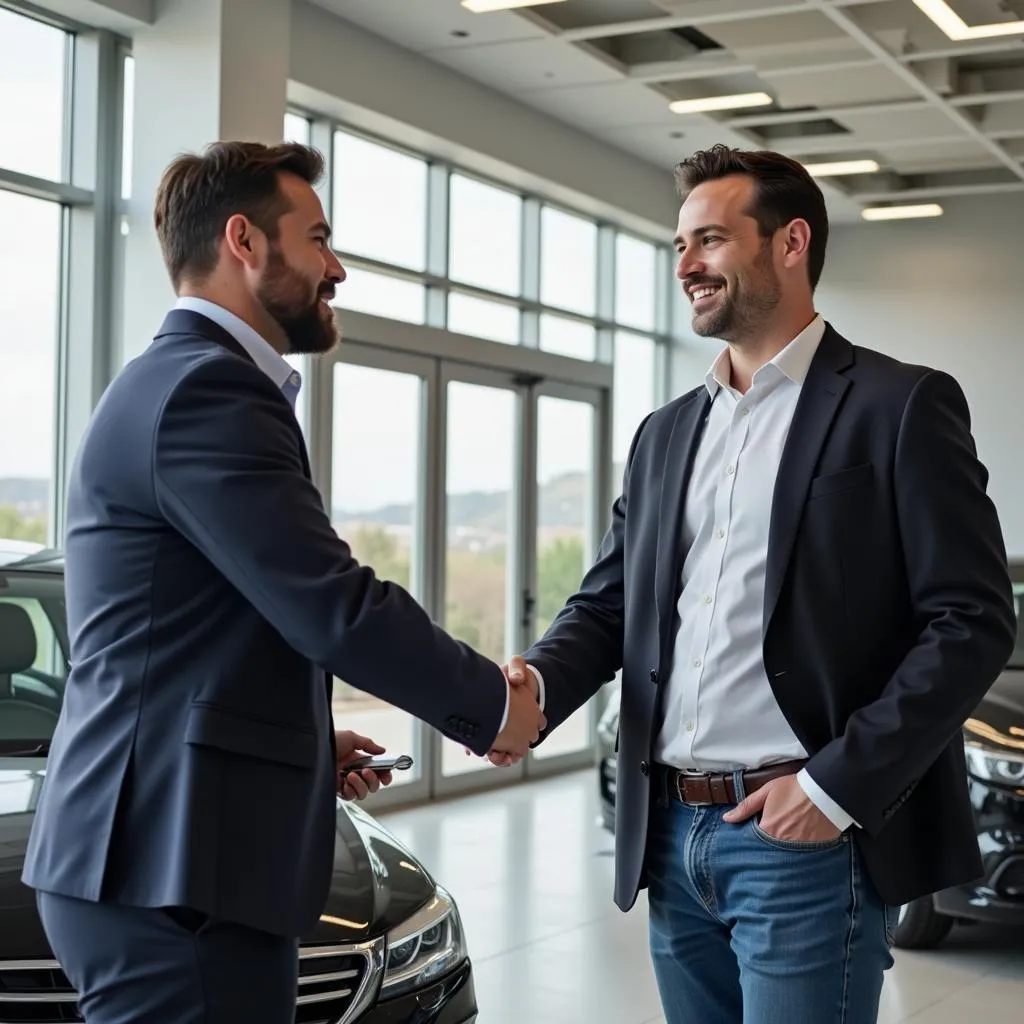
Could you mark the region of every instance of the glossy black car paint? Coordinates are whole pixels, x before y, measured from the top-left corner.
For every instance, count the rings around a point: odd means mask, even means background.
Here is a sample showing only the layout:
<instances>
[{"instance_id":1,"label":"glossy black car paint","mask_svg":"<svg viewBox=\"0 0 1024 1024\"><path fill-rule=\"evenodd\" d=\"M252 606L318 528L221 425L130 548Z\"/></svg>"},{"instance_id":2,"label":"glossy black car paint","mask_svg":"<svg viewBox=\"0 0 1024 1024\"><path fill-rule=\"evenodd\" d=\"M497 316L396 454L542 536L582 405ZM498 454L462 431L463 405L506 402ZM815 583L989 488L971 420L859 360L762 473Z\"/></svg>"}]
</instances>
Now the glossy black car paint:
<instances>
[{"instance_id":1,"label":"glossy black car paint","mask_svg":"<svg viewBox=\"0 0 1024 1024\"><path fill-rule=\"evenodd\" d=\"M969 775L968 784L977 835L984 866L984 875L974 882L935 893L931 898L936 912L955 919L1024 927L1024 782L1018 786L998 783ZM965 742L991 753L1005 753L1019 759L1024 753L1024 615L1020 604L1024 601L1024 562L1015 561L1010 566L1018 597L1019 638L1013 659L968 720L964 732ZM616 709L608 710L600 743L597 777L603 827L615 832L615 786L617 766L614 738L617 731Z\"/></svg>"},{"instance_id":2,"label":"glossy black car paint","mask_svg":"<svg viewBox=\"0 0 1024 1024\"><path fill-rule=\"evenodd\" d=\"M339 801L334 869L329 895L319 924L302 941L302 947L348 945L382 937L430 901L436 892L436 883L417 859L360 806ZM22 866L40 784L45 773L46 757L4 756L12 744L0 741L0 962L53 958L37 914L34 893L20 882ZM476 1019L477 1009L471 964L467 959L443 978L416 991L390 999L377 998L371 1007L350 1024L468 1024ZM31 570L37 579L60 580L62 565L52 561ZM0 596L6 581L25 571L0 568Z\"/></svg>"}]
</instances>

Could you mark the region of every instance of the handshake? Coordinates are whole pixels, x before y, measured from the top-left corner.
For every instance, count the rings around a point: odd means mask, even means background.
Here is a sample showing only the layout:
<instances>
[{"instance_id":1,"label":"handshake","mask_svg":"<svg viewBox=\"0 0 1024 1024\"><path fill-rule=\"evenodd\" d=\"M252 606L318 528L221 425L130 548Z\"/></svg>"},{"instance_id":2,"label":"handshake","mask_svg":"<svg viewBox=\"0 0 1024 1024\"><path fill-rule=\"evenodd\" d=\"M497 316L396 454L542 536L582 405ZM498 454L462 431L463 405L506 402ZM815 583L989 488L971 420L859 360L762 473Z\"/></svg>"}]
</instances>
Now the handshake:
<instances>
[{"instance_id":1,"label":"handshake","mask_svg":"<svg viewBox=\"0 0 1024 1024\"><path fill-rule=\"evenodd\" d=\"M546 720L540 708L540 685L536 676L521 657L515 655L507 665L502 666L502 671L509 685L509 706L507 720L504 727L495 739L492 748L486 755L493 765L503 767L513 765L523 758L546 725Z\"/></svg>"}]
</instances>

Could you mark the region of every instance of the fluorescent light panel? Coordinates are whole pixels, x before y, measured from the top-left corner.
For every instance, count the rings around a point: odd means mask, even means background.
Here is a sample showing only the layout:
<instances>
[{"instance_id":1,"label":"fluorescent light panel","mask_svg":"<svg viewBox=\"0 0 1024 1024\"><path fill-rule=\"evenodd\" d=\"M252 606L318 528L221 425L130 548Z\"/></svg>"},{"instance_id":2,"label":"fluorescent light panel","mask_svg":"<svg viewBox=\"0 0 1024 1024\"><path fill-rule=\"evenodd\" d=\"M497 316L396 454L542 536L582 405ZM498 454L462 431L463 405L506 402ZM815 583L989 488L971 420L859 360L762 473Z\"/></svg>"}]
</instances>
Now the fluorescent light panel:
<instances>
[{"instance_id":1,"label":"fluorescent light panel","mask_svg":"<svg viewBox=\"0 0 1024 1024\"><path fill-rule=\"evenodd\" d=\"M769 105L773 102L772 97L764 92L727 95L674 101L669 104L671 112L682 114L729 110Z\"/></svg>"},{"instance_id":2,"label":"fluorescent light panel","mask_svg":"<svg viewBox=\"0 0 1024 1024\"><path fill-rule=\"evenodd\" d=\"M823 177L870 173L878 172L880 168L876 160L864 159L804 165L806 170L814 177Z\"/></svg>"},{"instance_id":3,"label":"fluorescent light panel","mask_svg":"<svg viewBox=\"0 0 1024 1024\"><path fill-rule=\"evenodd\" d=\"M526 7L538 6L551 3L564 2L564 0L461 0L462 6L473 13L482 13Z\"/></svg>"},{"instance_id":4,"label":"fluorescent light panel","mask_svg":"<svg viewBox=\"0 0 1024 1024\"><path fill-rule=\"evenodd\" d=\"M862 210L862 218L869 221L877 221L924 218L941 216L944 212L942 206L934 204L926 204L895 206L869 207Z\"/></svg>"},{"instance_id":5,"label":"fluorescent light panel","mask_svg":"<svg viewBox=\"0 0 1024 1024\"><path fill-rule=\"evenodd\" d=\"M944 0L914 0L915 5L953 41L961 41L1020 34L1024 34L1024 20L1009 22L999 22L976 26L968 26Z\"/></svg>"}]
</instances>

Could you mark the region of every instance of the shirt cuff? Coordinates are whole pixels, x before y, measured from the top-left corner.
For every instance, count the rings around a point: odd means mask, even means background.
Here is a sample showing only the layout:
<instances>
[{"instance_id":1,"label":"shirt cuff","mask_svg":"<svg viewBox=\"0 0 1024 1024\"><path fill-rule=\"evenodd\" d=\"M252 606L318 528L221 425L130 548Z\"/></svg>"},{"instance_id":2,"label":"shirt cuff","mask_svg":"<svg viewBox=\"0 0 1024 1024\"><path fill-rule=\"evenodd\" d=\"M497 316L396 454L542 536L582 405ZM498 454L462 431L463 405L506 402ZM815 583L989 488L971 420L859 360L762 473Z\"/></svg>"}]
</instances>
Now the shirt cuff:
<instances>
[{"instance_id":1,"label":"shirt cuff","mask_svg":"<svg viewBox=\"0 0 1024 1024\"><path fill-rule=\"evenodd\" d=\"M806 795L840 832L845 832L852 826L861 827L858 823L841 808L832 798L828 796L814 780L805 768L797 774L797 780Z\"/></svg>"},{"instance_id":2,"label":"shirt cuff","mask_svg":"<svg viewBox=\"0 0 1024 1024\"><path fill-rule=\"evenodd\" d=\"M505 708L497 736L505 729L508 719L510 708L510 699L511 689L510 685L506 680L506 695Z\"/></svg>"},{"instance_id":3,"label":"shirt cuff","mask_svg":"<svg viewBox=\"0 0 1024 1024\"><path fill-rule=\"evenodd\" d=\"M546 693L543 677L539 670L532 665L527 665L528 668L538 683L538 704L541 711L543 712L545 708Z\"/></svg>"}]
</instances>

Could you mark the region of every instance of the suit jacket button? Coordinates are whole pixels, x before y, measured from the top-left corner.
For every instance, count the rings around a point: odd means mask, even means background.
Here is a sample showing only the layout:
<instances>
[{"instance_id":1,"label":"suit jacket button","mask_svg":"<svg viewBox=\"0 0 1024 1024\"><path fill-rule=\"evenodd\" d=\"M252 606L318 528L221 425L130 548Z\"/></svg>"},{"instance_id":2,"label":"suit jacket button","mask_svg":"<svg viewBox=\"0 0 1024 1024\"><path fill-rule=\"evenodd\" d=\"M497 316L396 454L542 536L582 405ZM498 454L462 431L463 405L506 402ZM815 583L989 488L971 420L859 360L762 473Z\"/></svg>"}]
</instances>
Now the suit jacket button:
<instances>
[{"instance_id":1,"label":"suit jacket button","mask_svg":"<svg viewBox=\"0 0 1024 1024\"><path fill-rule=\"evenodd\" d=\"M645 760L640 762L640 768L641 774L645 777L649 775L650 770L648 762Z\"/></svg>"},{"instance_id":2,"label":"suit jacket button","mask_svg":"<svg viewBox=\"0 0 1024 1024\"><path fill-rule=\"evenodd\" d=\"M650 669L650 681L656 684L658 681L658 673L656 669Z\"/></svg>"}]
</instances>

